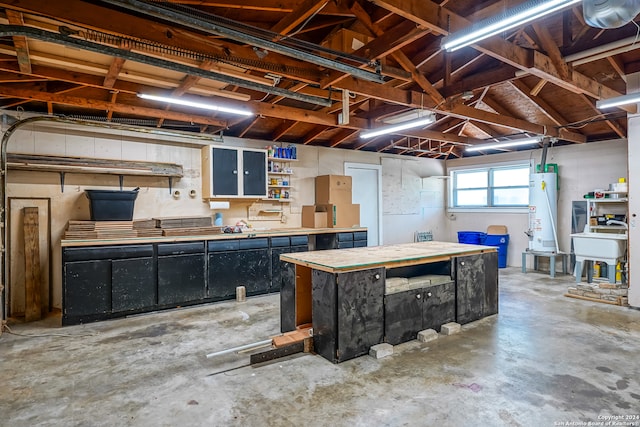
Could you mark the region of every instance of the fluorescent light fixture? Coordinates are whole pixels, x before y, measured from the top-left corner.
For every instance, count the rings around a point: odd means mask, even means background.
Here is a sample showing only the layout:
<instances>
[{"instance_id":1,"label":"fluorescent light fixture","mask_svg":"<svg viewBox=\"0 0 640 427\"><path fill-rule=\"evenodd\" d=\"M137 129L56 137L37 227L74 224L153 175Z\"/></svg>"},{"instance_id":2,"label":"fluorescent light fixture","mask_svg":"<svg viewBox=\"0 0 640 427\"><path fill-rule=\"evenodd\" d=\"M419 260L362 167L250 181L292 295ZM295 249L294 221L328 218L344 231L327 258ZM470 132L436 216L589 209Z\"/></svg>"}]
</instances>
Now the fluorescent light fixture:
<instances>
[{"instance_id":1,"label":"fluorescent light fixture","mask_svg":"<svg viewBox=\"0 0 640 427\"><path fill-rule=\"evenodd\" d=\"M601 109L605 109L623 105L635 103L640 103L640 92L636 93L632 93L608 99L605 99L596 101L596 108Z\"/></svg>"},{"instance_id":2,"label":"fluorescent light fixture","mask_svg":"<svg viewBox=\"0 0 640 427\"><path fill-rule=\"evenodd\" d=\"M137 96L143 99L151 100L186 106L191 107L220 112L248 116L254 115L250 111L233 108L198 102L183 99L168 97L143 94L138 94Z\"/></svg>"},{"instance_id":3,"label":"fluorescent light fixture","mask_svg":"<svg viewBox=\"0 0 640 427\"><path fill-rule=\"evenodd\" d=\"M394 125L386 126L378 128L365 132L360 135L360 139L361 138L365 139L387 134L392 134L404 130L408 129L422 126L436 122L434 113L430 113L423 117L413 120L400 123Z\"/></svg>"},{"instance_id":4,"label":"fluorescent light fixture","mask_svg":"<svg viewBox=\"0 0 640 427\"><path fill-rule=\"evenodd\" d=\"M533 137L531 138L527 138L491 143L468 146L468 147L464 150L468 152L481 151L493 149L506 148L518 146L527 145L540 142L541 137Z\"/></svg>"},{"instance_id":5,"label":"fluorescent light fixture","mask_svg":"<svg viewBox=\"0 0 640 427\"><path fill-rule=\"evenodd\" d=\"M580 2L582 0L531 0L518 6L512 8L496 16L479 22L465 29L444 38L442 42L442 48L450 52L475 43L479 41L507 30L514 28L562 9L566 7Z\"/></svg>"},{"instance_id":6,"label":"fluorescent light fixture","mask_svg":"<svg viewBox=\"0 0 640 427\"><path fill-rule=\"evenodd\" d=\"M381 120L383 124L396 124L405 122L419 119L427 116L431 114L430 112L423 109L411 109L413 110L406 111L402 113L386 117Z\"/></svg>"}]
</instances>

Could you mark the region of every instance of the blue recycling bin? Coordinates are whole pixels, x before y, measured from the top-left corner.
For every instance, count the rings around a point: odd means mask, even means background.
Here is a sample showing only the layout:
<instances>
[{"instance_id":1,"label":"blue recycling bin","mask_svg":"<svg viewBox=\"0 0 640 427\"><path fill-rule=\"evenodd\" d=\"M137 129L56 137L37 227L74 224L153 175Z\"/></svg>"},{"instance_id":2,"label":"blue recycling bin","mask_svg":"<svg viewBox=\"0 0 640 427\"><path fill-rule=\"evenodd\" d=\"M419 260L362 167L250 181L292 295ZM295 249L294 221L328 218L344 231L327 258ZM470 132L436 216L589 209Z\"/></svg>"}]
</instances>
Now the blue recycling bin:
<instances>
[{"instance_id":1,"label":"blue recycling bin","mask_svg":"<svg viewBox=\"0 0 640 427\"><path fill-rule=\"evenodd\" d=\"M472 231L458 231L458 243L475 244L483 244L484 238L485 240L486 233L482 232Z\"/></svg>"},{"instance_id":2,"label":"blue recycling bin","mask_svg":"<svg viewBox=\"0 0 640 427\"><path fill-rule=\"evenodd\" d=\"M484 240L484 245L491 246L496 246L498 249L498 267L503 268L507 267L507 251L509 240L509 235L507 234L501 235L487 234Z\"/></svg>"}]
</instances>

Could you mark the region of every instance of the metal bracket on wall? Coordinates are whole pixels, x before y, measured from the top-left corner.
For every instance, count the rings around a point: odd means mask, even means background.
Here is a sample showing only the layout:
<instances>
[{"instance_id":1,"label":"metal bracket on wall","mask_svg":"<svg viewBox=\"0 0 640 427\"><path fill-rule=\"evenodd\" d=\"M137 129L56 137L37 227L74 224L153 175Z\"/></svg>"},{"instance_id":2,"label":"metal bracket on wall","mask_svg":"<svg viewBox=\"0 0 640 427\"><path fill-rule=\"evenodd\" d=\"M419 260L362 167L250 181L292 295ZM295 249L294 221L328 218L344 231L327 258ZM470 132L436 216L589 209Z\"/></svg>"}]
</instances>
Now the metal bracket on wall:
<instances>
[{"instance_id":1,"label":"metal bracket on wall","mask_svg":"<svg viewBox=\"0 0 640 427\"><path fill-rule=\"evenodd\" d=\"M63 194L64 190L65 176L65 172L60 172L60 181L61 191Z\"/></svg>"}]
</instances>

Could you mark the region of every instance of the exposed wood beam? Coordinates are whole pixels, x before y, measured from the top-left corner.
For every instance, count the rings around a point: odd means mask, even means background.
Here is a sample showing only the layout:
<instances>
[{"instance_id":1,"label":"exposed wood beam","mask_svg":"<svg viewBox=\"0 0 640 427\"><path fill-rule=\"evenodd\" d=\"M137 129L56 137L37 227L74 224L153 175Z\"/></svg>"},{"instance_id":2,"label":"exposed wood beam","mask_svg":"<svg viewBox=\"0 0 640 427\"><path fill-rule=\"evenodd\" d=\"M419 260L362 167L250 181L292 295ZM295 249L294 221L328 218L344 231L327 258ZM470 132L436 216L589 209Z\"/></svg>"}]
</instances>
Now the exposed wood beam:
<instances>
[{"instance_id":1,"label":"exposed wood beam","mask_svg":"<svg viewBox=\"0 0 640 427\"><path fill-rule=\"evenodd\" d=\"M615 121L611 120L605 120L605 123L621 138L626 138L627 134L625 130L618 125ZM581 95L582 100L585 104L589 105L596 116L602 114L595 106L592 100L585 95Z\"/></svg>"},{"instance_id":2,"label":"exposed wood beam","mask_svg":"<svg viewBox=\"0 0 640 427\"><path fill-rule=\"evenodd\" d=\"M327 0L305 0L289 13L275 25L270 30L274 32L283 35L289 34L294 29L318 11L326 6L329 1Z\"/></svg>"},{"instance_id":3,"label":"exposed wood beam","mask_svg":"<svg viewBox=\"0 0 640 427\"><path fill-rule=\"evenodd\" d=\"M21 72L29 74L31 73L31 61L29 53L29 49L26 36L14 36L13 41L17 56L19 66ZM11 25L24 25L23 14L10 9L6 10L7 19Z\"/></svg>"},{"instance_id":4,"label":"exposed wood beam","mask_svg":"<svg viewBox=\"0 0 640 427\"><path fill-rule=\"evenodd\" d=\"M622 94L574 70L571 74L570 80L564 80L555 68L550 57L538 51L531 52L497 37L492 37L475 44L474 48L490 56L515 67L524 72L532 74L545 79L565 89L575 93L583 93L597 99L611 98ZM447 28L453 31L467 27L472 24L469 20L441 7L436 3L430 0L370 0L375 4L426 27L431 29L434 33L444 35L449 34ZM625 110L635 113L635 106Z\"/></svg>"},{"instance_id":5,"label":"exposed wood beam","mask_svg":"<svg viewBox=\"0 0 640 427\"><path fill-rule=\"evenodd\" d=\"M343 143L344 142L350 139L357 133L358 133L358 130L348 129L341 129L335 137L331 139L330 146L331 148L336 147Z\"/></svg>"},{"instance_id":6,"label":"exposed wood beam","mask_svg":"<svg viewBox=\"0 0 640 427\"><path fill-rule=\"evenodd\" d=\"M115 57L112 61L103 82L103 86L107 88L112 88L114 85L119 75L126 60L121 58Z\"/></svg>"},{"instance_id":7,"label":"exposed wood beam","mask_svg":"<svg viewBox=\"0 0 640 427\"><path fill-rule=\"evenodd\" d=\"M542 47L546 52L555 68L560 78L567 81L571 79L571 73L572 69L570 69L569 65L564 61L563 56L547 28L538 22L534 22L532 26L537 36Z\"/></svg>"},{"instance_id":8,"label":"exposed wood beam","mask_svg":"<svg viewBox=\"0 0 640 427\"><path fill-rule=\"evenodd\" d=\"M443 102L444 99L440 93L435 89L431 83L417 68L411 60L402 52L398 50L392 53L393 58L407 71L410 72L416 82L432 100L437 105ZM370 20L371 18L358 2L354 2L351 10L360 21L371 31L379 37L381 37L385 34L381 27Z\"/></svg>"},{"instance_id":9,"label":"exposed wood beam","mask_svg":"<svg viewBox=\"0 0 640 427\"><path fill-rule=\"evenodd\" d=\"M117 91L113 91L111 95L111 104L113 105L115 104L117 99L118 93ZM113 109L109 109L107 113L107 121L111 121L112 119L113 113Z\"/></svg>"},{"instance_id":10,"label":"exposed wood beam","mask_svg":"<svg viewBox=\"0 0 640 427\"><path fill-rule=\"evenodd\" d=\"M532 93L532 89L522 82L523 81L515 80L509 83L524 96L530 100L534 106L535 106L553 122L558 127L567 123L566 119L554 108L540 97L530 94Z\"/></svg>"},{"instance_id":11,"label":"exposed wood beam","mask_svg":"<svg viewBox=\"0 0 640 427\"><path fill-rule=\"evenodd\" d=\"M428 31L422 28L418 27L413 23L405 21L376 38L355 51L352 55L365 57L370 60L378 60L400 49L407 44L412 42L424 36ZM332 71L329 75L321 80L320 85L324 88L334 85L348 75L338 71ZM382 74L396 78L409 79L411 76L403 72L396 72L392 67L382 67ZM369 64L363 64L359 68L366 68Z\"/></svg>"},{"instance_id":12,"label":"exposed wood beam","mask_svg":"<svg viewBox=\"0 0 640 427\"><path fill-rule=\"evenodd\" d=\"M286 120L284 120L283 123L274 130L271 135L271 140L276 141L277 141L296 125L298 122Z\"/></svg>"},{"instance_id":13,"label":"exposed wood beam","mask_svg":"<svg viewBox=\"0 0 640 427\"><path fill-rule=\"evenodd\" d=\"M259 121L261 119L260 116L256 116L249 124L245 126L245 128L237 135L241 138L245 136Z\"/></svg>"},{"instance_id":14,"label":"exposed wood beam","mask_svg":"<svg viewBox=\"0 0 640 427\"><path fill-rule=\"evenodd\" d=\"M306 133L302 141L302 144L307 145L314 141L316 139L325 131L330 128L327 126L315 126L312 130Z\"/></svg>"},{"instance_id":15,"label":"exposed wood beam","mask_svg":"<svg viewBox=\"0 0 640 427\"><path fill-rule=\"evenodd\" d=\"M227 127L227 121L216 119L210 117L180 113L151 108L132 105L118 104L112 104L107 101L70 96L66 95L54 94L32 90L11 88L2 86L0 89L0 95L7 96L29 100L34 100L44 102L52 102L56 104L70 105L84 108L104 111L111 110L116 112L151 117L162 118L173 120Z\"/></svg>"},{"instance_id":16,"label":"exposed wood beam","mask_svg":"<svg viewBox=\"0 0 640 427\"><path fill-rule=\"evenodd\" d=\"M536 85L531 89L530 94L530 95L534 96L538 96L538 95L547 82L547 80L541 79L540 79Z\"/></svg>"}]
</instances>

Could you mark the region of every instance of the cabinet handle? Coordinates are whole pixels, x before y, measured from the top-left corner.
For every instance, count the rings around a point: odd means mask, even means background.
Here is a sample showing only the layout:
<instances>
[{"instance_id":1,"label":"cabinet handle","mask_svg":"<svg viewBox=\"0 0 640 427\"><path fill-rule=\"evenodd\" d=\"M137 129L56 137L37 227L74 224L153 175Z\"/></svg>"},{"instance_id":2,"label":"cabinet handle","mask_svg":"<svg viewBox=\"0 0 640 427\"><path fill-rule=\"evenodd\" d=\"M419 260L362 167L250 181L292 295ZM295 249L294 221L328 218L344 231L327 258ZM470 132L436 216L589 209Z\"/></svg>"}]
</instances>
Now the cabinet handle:
<instances>
[{"instance_id":1,"label":"cabinet handle","mask_svg":"<svg viewBox=\"0 0 640 427\"><path fill-rule=\"evenodd\" d=\"M235 175L239 174L238 173L238 171L237 170L233 170L232 174L233 173Z\"/></svg>"},{"instance_id":2,"label":"cabinet handle","mask_svg":"<svg viewBox=\"0 0 640 427\"><path fill-rule=\"evenodd\" d=\"M379 274L375 274L374 278L377 280L380 279L380 275Z\"/></svg>"},{"instance_id":3,"label":"cabinet handle","mask_svg":"<svg viewBox=\"0 0 640 427\"><path fill-rule=\"evenodd\" d=\"M247 170L245 170L244 173L245 175L249 175L249 171Z\"/></svg>"},{"instance_id":4,"label":"cabinet handle","mask_svg":"<svg viewBox=\"0 0 640 427\"><path fill-rule=\"evenodd\" d=\"M464 266L465 264L465 263L463 260L461 263L461 266Z\"/></svg>"},{"instance_id":5,"label":"cabinet handle","mask_svg":"<svg viewBox=\"0 0 640 427\"><path fill-rule=\"evenodd\" d=\"M431 297L432 295L431 291L430 293L429 291L427 294L427 297Z\"/></svg>"},{"instance_id":6,"label":"cabinet handle","mask_svg":"<svg viewBox=\"0 0 640 427\"><path fill-rule=\"evenodd\" d=\"M421 299L421 294L417 294L416 297L417 299Z\"/></svg>"}]
</instances>

